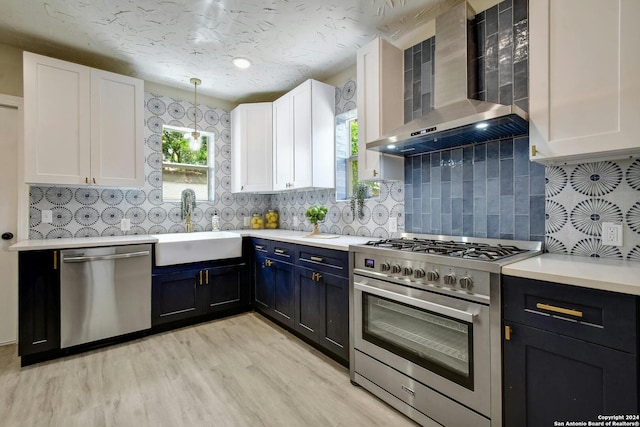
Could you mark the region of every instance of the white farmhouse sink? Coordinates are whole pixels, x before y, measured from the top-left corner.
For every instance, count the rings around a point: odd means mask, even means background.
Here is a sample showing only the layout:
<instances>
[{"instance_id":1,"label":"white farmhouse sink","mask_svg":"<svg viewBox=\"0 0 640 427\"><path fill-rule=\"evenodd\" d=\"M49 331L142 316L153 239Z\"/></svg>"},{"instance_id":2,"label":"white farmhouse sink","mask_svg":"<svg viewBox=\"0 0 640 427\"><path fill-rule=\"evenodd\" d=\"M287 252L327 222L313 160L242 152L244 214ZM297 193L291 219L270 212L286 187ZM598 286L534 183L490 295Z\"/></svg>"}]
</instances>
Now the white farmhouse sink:
<instances>
[{"instance_id":1,"label":"white farmhouse sink","mask_svg":"<svg viewBox=\"0 0 640 427\"><path fill-rule=\"evenodd\" d=\"M163 266L229 258L236 258L242 256L242 239L240 235L233 233L221 231L214 232L174 233L157 235L158 241L155 245L155 260L157 266Z\"/></svg>"}]
</instances>

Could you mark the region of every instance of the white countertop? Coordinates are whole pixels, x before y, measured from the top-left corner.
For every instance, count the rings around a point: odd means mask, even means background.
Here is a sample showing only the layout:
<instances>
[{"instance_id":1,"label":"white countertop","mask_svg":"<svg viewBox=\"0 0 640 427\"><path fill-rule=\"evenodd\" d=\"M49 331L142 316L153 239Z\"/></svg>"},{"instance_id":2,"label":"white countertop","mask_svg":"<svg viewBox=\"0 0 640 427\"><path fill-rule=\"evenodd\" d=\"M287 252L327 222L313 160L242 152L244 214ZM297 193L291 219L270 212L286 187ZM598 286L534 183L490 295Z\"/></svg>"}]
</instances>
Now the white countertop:
<instances>
[{"instance_id":1,"label":"white countertop","mask_svg":"<svg viewBox=\"0 0 640 427\"><path fill-rule=\"evenodd\" d=\"M640 262L601 258L582 257L578 256L554 254L545 254L527 259L507 265L502 268L502 274L512 276L565 284L635 295L640 295Z\"/></svg>"},{"instance_id":2,"label":"white countertop","mask_svg":"<svg viewBox=\"0 0 640 427\"><path fill-rule=\"evenodd\" d=\"M132 235L128 236L115 236L95 237L73 238L48 239L34 240L22 240L8 247L10 251L19 251L42 250L71 248L90 247L113 246L148 243L155 243L159 240L153 235Z\"/></svg>"},{"instance_id":3,"label":"white countertop","mask_svg":"<svg viewBox=\"0 0 640 427\"><path fill-rule=\"evenodd\" d=\"M146 243L154 243L158 241L157 235L132 235L130 236L119 236L51 239L33 240L24 240L16 243L8 248L12 251L22 251L88 247L111 246ZM373 239L370 237L365 237L341 235L334 238L324 238L320 237L306 238L309 232L277 229L273 230L224 230L237 233L243 236L257 237L286 242L336 250L347 251L349 245L362 244ZM324 237L335 236L324 233Z\"/></svg>"},{"instance_id":4,"label":"white countertop","mask_svg":"<svg viewBox=\"0 0 640 427\"><path fill-rule=\"evenodd\" d=\"M272 230L260 229L258 230L249 229L245 230L228 230L233 232L237 232L244 236L256 237L292 243L317 247L344 251L348 250L349 245L363 244L377 238L345 235L341 235L333 238L325 238L329 236L337 236L333 234L323 233L320 235L325 237L304 237L311 233L307 231L297 231L280 229Z\"/></svg>"}]
</instances>

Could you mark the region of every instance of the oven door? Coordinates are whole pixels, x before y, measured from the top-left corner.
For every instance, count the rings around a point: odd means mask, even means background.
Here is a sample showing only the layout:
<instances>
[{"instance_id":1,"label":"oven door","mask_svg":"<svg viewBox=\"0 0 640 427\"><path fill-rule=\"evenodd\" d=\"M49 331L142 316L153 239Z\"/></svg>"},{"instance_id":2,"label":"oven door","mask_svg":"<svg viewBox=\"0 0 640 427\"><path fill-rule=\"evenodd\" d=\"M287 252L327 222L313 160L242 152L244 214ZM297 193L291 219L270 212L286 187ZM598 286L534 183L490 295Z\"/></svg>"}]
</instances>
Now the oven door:
<instances>
[{"instance_id":1,"label":"oven door","mask_svg":"<svg viewBox=\"0 0 640 427\"><path fill-rule=\"evenodd\" d=\"M490 351L489 306L361 276L354 275L354 348L415 379L450 398L486 416L490 417ZM354 366L354 371L367 378L367 374Z\"/></svg>"}]
</instances>

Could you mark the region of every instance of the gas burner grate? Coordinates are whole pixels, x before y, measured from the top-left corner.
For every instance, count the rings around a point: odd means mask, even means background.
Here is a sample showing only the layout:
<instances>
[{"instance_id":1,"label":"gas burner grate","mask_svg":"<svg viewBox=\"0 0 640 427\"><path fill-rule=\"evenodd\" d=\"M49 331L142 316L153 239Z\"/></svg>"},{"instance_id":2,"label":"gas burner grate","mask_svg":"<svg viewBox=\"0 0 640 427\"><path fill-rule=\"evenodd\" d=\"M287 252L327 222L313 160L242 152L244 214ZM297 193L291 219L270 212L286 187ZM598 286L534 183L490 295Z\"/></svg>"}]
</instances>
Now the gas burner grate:
<instances>
[{"instance_id":1,"label":"gas burner grate","mask_svg":"<svg viewBox=\"0 0 640 427\"><path fill-rule=\"evenodd\" d=\"M376 241L369 241L364 245L388 249L423 253L455 257L488 261L493 261L502 259L520 253L527 251L512 245L503 245L499 244L495 246L486 243L462 242L416 238L398 238L396 239L387 239Z\"/></svg>"}]
</instances>

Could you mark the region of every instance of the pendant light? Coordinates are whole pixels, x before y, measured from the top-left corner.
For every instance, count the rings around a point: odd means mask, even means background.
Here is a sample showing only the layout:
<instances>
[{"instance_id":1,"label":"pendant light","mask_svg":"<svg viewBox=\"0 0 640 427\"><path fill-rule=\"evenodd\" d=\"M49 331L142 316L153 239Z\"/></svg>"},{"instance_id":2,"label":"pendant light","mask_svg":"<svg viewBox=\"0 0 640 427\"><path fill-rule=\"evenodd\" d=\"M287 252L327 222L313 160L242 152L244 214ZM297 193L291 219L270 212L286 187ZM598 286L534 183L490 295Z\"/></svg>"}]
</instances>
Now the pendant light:
<instances>
[{"instance_id":1,"label":"pendant light","mask_svg":"<svg viewBox=\"0 0 640 427\"><path fill-rule=\"evenodd\" d=\"M190 83L194 85L194 129L192 133L191 132L192 139L190 142L190 147L192 151L198 151L201 146L200 138L200 134L197 130L197 86L202 83L200 79L196 78L191 78Z\"/></svg>"}]
</instances>

